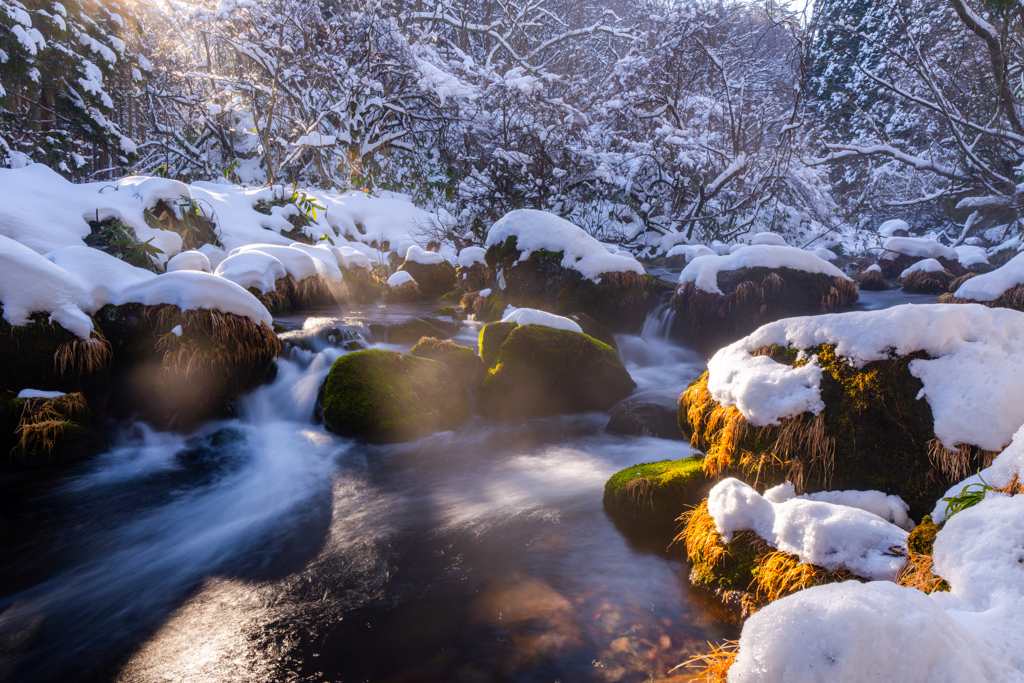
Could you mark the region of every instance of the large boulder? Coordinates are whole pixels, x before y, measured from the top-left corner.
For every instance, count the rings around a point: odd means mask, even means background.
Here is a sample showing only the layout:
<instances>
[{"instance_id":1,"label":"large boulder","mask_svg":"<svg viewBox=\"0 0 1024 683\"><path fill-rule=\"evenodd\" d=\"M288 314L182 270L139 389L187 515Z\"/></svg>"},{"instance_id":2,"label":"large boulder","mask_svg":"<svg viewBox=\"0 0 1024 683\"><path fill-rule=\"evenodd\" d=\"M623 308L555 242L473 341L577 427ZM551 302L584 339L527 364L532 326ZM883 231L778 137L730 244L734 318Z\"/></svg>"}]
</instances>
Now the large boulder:
<instances>
[{"instance_id":1,"label":"large boulder","mask_svg":"<svg viewBox=\"0 0 1024 683\"><path fill-rule=\"evenodd\" d=\"M919 519L952 484L983 466L1010 441L1015 430L1024 422L1024 369L1018 359L1024 354L1024 314L974 305L905 305L882 310L780 320L719 351L709 362L709 370L680 396L679 425L694 447L708 454L703 466L710 476L726 473L768 486L789 479L800 492L840 489L875 490L900 496L911 506L911 516Z\"/></svg>"},{"instance_id":2,"label":"large boulder","mask_svg":"<svg viewBox=\"0 0 1024 683\"><path fill-rule=\"evenodd\" d=\"M950 291L939 297L939 303L976 303L992 308L1007 308L1024 312L1024 254L1019 254L1000 267L987 273L977 275L967 274L950 283Z\"/></svg>"},{"instance_id":3,"label":"large boulder","mask_svg":"<svg viewBox=\"0 0 1024 683\"><path fill-rule=\"evenodd\" d=\"M455 429L470 417L471 407L467 393L447 367L439 362L389 351L375 349L356 352L339 358L332 367L322 387L321 409L325 426L334 433L375 443L390 443L410 440L436 432Z\"/></svg>"},{"instance_id":4,"label":"large boulder","mask_svg":"<svg viewBox=\"0 0 1024 683\"><path fill-rule=\"evenodd\" d=\"M967 271L960 262L958 253L951 248L928 239L905 236L896 236L887 238L883 244L883 250L878 262L885 278L892 279L899 277L902 272L924 259L933 259L939 262L943 268L955 277L962 275Z\"/></svg>"},{"instance_id":5,"label":"large boulder","mask_svg":"<svg viewBox=\"0 0 1024 683\"><path fill-rule=\"evenodd\" d=\"M636 331L640 329L652 304L657 286L654 278L646 274L641 264L628 254L609 252L604 245L570 222L548 213L535 210L517 210L506 215L491 227L486 238L487 289L491 289L488 310L498 314L506 304L543 310L558 314L585 313L613 331Z\"/></svg>"},{"instance_id":6,"label":"large boulder","mask_svg":"<svg viewBox=\"0 0 1024 683\"><path fill-rule=\"evenodd\" d=\"M456 289L457 281L455 268L437 252L428 252L417 246L411 246L408 250L404 261L398 269L410 274L417 284L424 300L435 300Z\"/></svg>"},{"instance_id":7,"label":"large boulder","mask_svg":"<svg viewBox=\"0 0 1024 683\"><path fill-rule=\"evenodd\" d=\"M752 332L762 324L790 316L827 313L858 299L857 284L831 263L803 250L791 247L764 245L744 247L727 256L702 256L693 260L680 274L680 283L670 303L676 314L671 333L687 344L709 353Z\"/></svg>"},{"instance_id":8,"label":"large boulder","mask_svg":"<svg viewBox=\"0 0 1024 683\"><path fill-rule=\"evenodd\" d=\"M609 346L583 333L532 324L496 323L501 327L491 330L492 322L481 331L481 354L490 368L481 386L477 399L477 407L481 414L494 419L510 419L609 409L632 392L636 386L615 351Z\"/></svg>"},{"instance_id":9,"label":"large boulder","mask_svg":"<svg viewBox=\"0 0 1024 683\"><path fill-rule=\"evenodd\" d=\"M476 391L485 373L486 369L482 360L471 348L459 345L450 340L442 340L432 336L428 336L420 339L410 352L413 356L432 360L442 363L449 369L460 384L470 391Z\"/></svg>"}]
</instances>

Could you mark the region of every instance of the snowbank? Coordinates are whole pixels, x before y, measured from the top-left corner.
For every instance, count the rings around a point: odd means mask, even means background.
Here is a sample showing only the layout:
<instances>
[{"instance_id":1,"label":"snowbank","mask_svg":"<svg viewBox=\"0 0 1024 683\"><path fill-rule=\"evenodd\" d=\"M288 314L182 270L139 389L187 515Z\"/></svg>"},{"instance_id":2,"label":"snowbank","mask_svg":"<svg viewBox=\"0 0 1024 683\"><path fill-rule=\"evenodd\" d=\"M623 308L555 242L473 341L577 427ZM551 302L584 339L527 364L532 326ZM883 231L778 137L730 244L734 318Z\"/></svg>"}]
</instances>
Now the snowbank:
<instances>
[{"instance_id":1,"label":"snowbank","mask_svg":"<svg viewBox=\"0 0 1024 683\"><path fill-rule=\"evenodd\" d=\"M789 246L786 240L778 233L763 232L753 236L750 241L750 245Z\"/></svg>"},{"instance_id":2,"label":"snowbank","mask_svg":"<svg viewBox=\"0 0 1024 683\"><path fill-rule=\"evenodd\" d=\"M59 249L47 254L46 258L65 271L73 275L86 286L93 299L92 307L86 311L91 314L114 300L120 290L157 277L155 273L129 264L99 250L84 246L71 246Z\"/></svg>"},{"instance_id":3,"label":"snowbank","mask_svg":"<svg viewBox=\"0 0 1024 683\"><path fill-rule=\"evenodd\" d=\"M389 287L398 287L409 282L415 282L413 276L406 271L397 271L388 278L386 282Z\"/></svg>"},{"instance_id":4,"label":"snowbank","mask_svg":"<svg viewBox=\"0 0 1024 683\"><path fill-rule=\"evenodd\" d=\"M684 268L679 277L680 284L693 281L699 289L709 293L722 294L717 283L718 272L758 267L775 268L787 268L812 273L818 273L850 280L843 272L828 262L806 251L795 247L766 245L764 246L748 246L728 256L714 256L708 255L697 257Z\"/></svg>"},{"instance_id":5,"label":"snowbank","mask_svg":"<svg viewBox=\"0 0 1024 683\"><path fill-rule=\"evenodd\" d=\"M879 234L885 237L891 237L896 230L909 231L909 224L903 220L897 219L892 219L884 222L877 228Z\"/></svg>"},{"instance_id":6,"label":"snowbank","mask_svg":"<svg viewBox=\"0 0 1024 683\"><path fill-rule=\"evenodd\" d=\"M927 400L934 416L935 434L946 448L953 449L959 444L971 444L990 451L1001 451L1024 421L1024 314L1008 309L991 309L976 304L908 304L882 310L792 318L767 324L750 335L720 350L709 362L708 388L715 400L725 406L736 406L753 426L779 424L780 420L806 411L817 414L824 408L820 393L821 369L814 358L801 368L784 365L764 356L751 357L750 352L761 346L775 344L806 350L822 344L836 344L836 353L856 366L888 358L890 350L900 356L923 350L932 358L912 360L908 368L924 385L919 397Z\"/></svg>"},{"instance_id":7,"label":"snowbank","mask_svg":"<svg viewBox=\"0 0 1024 683\"><path fill-rule=\"evenodd\" d=\"M954 248L957 253L960 264L965 267L981 264L989 264L987 251L983 247L968 245L961 245Z\"/></svg>"},{"instance_id":8,"label":"snowbank","mask_svg":"<svg viewBox=\"0 0 1024 683\"><path fill-rule=\"evenodd\" d=\"M958 255L956 251L929 239L908 237L888 237L883 244L883 248L891 253L883 254L883 258L893 258L893 253L922 258L945 258L949 260L958 260Z\"/></svg>"},{"instance_id":9,"label":"snowbank","mask_svg":"<svg viewBox=\"0 0 1024 683\"><path fill-rule=\"evenodd\" d=\"M802 497L792 497L780 503L773 502L740 480L729 478L718 483L709 493L708 510L725 542L730 541L736 532L751 530L777 550L798 556L802 563L813 564L832 571L847 570L863 578L887 580L894 580L905 555L907 532L877 515L858 507ZM891 548L904 549L902 555Z\"/></svg>"},{"instance_id":10,"label":"snowbank","mask_svg":"<svg viewBox=\"0 0 1024 683\"><path fill-rule=\"evenodd\" d=\"M213 270L209 258L203 253L197 250L192 250L181 252L172 257L167 263L166 268L167 272L171 272L185 270L190 270L211 273Z\"/></svg>"},{"instance_id":11,"label":"snowbank","mask_svg":"<svg viewBox=\"0 0 1024 683\"><path fill-rule=\"evenodd\" d=\"M486 251L483 247L470 246L465 248L459 253L458 260L459 267L468 268L478 263L484 263Z\"/></svg>"},{"instance_id":12,"label":"snowbank","mask_svg":"<svg viewBox=\"0 0 1024 683\"><path fill-rule=\"evenodd\" d=\"M609 253L600 242L572 223L555 215L540 210L520 209L509 213L495 223L487 233L486 246L500 245L509 237L516 237L518 248L522 253L519 261L525 261L534 251L543 250L563 253L561 267L575 270L594 282L600 282L602 274L631 272L641 275L645 274L643 266L631 256Z\"/></svg>"},{"instance_id":13,"label":"snowbank","mask_svg":"<svg viewBox=\"0 0 1024 683\"><path fill-rule=\"evenodd\" d=\"M50 313L49 321L57 323L80 338L87 339L91 336L93 324L86 312L92 312L94 305L93 298L85 285L76 277L29 248L4 235L0 235L0 303L3 307L3 319L13 326L21 326L30 323L29 316L34 313Z\"/></svg>"},{"instance_id":14,"label":"snowbank","mask_svg":"<svg viewBox=\"0 0 1024 683\"><path fill-rule=\"evenodd\" d=\"M235 249L230 252L229 257L248 252L255 251L270 255L283 265L287 274L292 276L298 283L309 277L316 276L324 271L322 263L299 249L293 249L287 246L281 246L269 244L255 244Z\"/></svg>"},{"instance_id":15,"label":"snowbank","mask_svg":"<svg viewBox=\"0 0 1024 683\"><path fill-rule=\"evenodd\" d=\"M444 263L445 259L440 253L427 251L420 247L413 245L408 248L405 254L405 260L424 265L434 265Z\"/></svg>"},{"instance_id":16,"label":"snowbank","mask_svg":"<svg viewBox=\"0 0 1024 683\"><path fill-rule=\"evenodd\" d=\"M285 267L279 260L269 254L256 250L241 252L227 258L217 266L215 274L246 289L254 288L264 294L275 291L277 280L285 278L287 274Z\"/></svg>"},{"instance_id":17,"label":"snowbank","mask_svg":"<svg viewBox=\"0 0 1024 683\"><path fill-rule=\"evenodd\" d=\"M1024 252L1014 257L1001 267L988 273L976 276L963 283L954 293L954 297L983 302L996 300L1004 293L1016 286L1024 283Z\"/></svg>"},{"instance_id":18,"label":"snowbank","mask_svg":"<svg viewBox=\"0 0 1024 683\"><path fill-rule=\"evenodd\" d=\"M700 256L711 255L717 255L717 252L704 245L696 244L698 245L678 245L669 250L666 254L666 258L680 255L684 255L687 263Z\"/></svg>"},{"instance_id":19,"label":"snowbank","mask_svg":"<svg viewBox=\"0 0 1024 683\"><path fill-rule=\"evenodd\" d=\"M520 325L540 325L565 330L582 333L582 329L576 322L571 319L534 309L526 308L519 308L506 313L500 322L511 322Z\"/></svg>"},{"instance_id":20,"label":"snowbank","mask_svg":"<svg viewBox=\"0 0 1024 683\"><path fill-rule=\"evenodd\" d=\"M909 505L896 495L887 495L879 491L871 490L867 491L822 491L798 496L802 499L817 501L857 508L870 512L909 532L914 526L908 515ZM765 491L764 497L772 503L781 503L797 498L794 485L789 481Z\"/></svg>"},{"instance_id":21,"label":"snowbank","mask_svg":"<svg viewBox=\"0 0 1024 683\"><path fill-rule=\"evenodd\" d=\"M729 681L834 681L897 680L903 682L1024 681L1024 496L989 491L981 502L950 517L935 537L932 571L947 581L951 591L930 594L884 582L832 584L805 590L773 603L749 619L743 629L738 656L729 673ZM983 474L990 485L1001 488L1024 473L1024 429L1020 429L1009 446ZM953 488L958 492L967 481Z\"/></svg>"},{"instance_id":22,"label":"snowbank","mask_svg":"<svg viewBox=\"0 0 1024 683\"><path fill-rule=\"evenodd\" d=\"M110 303L117 305L136 303L150 306L164 304L174 305L183 310L212 309L248 318L258 325L272 326L273 321L268 311L253 295L238 285L215 275L194 271L179 271L158 276L122 289L113 297Z\"/></svg>"}]
</instances>

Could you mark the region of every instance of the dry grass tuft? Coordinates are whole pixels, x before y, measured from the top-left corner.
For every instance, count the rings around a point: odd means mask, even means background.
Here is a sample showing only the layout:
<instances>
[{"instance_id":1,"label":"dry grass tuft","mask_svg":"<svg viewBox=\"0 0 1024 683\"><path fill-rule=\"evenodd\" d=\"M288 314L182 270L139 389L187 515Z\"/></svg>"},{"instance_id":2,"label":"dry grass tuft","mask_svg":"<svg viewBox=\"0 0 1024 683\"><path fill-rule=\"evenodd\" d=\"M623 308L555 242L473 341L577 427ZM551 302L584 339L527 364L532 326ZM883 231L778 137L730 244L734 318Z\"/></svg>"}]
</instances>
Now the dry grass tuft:
<instances>
[{"instance_id":1,"label":"dry grass tuft","mask_svg":"<svg viewBox=\"0 0 1024 683\"><path fill-rule=\"evenodd\" d=\"M155 329L169 330L178 325L183 329L180 337L169 331L161 336L156 344L156 351L163 354L162 363L165 370L187 377L211 367L224 368L259 365L277 356L281 350L280 342L272 330L264 324L258 325L248 318L228 313L207 309L183 311L174 306L146 307L142 315L149 317Z\"/></svg>"},{"instance_id":2,"label":"dry grass tuft","mask_svg":"<svg viewBox=\"0 0 1024 683\"><path fill-rule=\"evenodd\" d=\"M866 270L854 276L860 288L871 291L879 291L888 289L888 285L881 270Z\"/></svg>"},{"instance_id":3,"label":"dry grass tuft","mask_svg":"<svg viewBox=\"0 0 1024 683\"><path fill-rule=\"evenodd\" d=\"M51 399L39 398L23 399L19 423L14 433L18 438L18 447L29 453L41 453L52 454L61 431L75 419L88 413L88 408L83 394L75 392Z\"/></svg>"},{"instance_id":4,"label":"dry grass tuft","mask_svg":"<svg viewBox=\"0 0 1024 683\"><path fill-rule=\"evenodd\" d=\"M980 460L985 468L991 463L1000 451L987 451L971 445L957 444L957 450L947 449L938 438L934 438L928 442L928 457L933 466L953 481L958 481L967 477L970 473L972 463Z\"/></svg>"},{"instance_id":5,"label":"dry grass tuft","mask_svg":"<svg viewBox=\"0 0 1024 683\"><path fill-rule=\"evenodd\" d=\"M601 274L601 284L614 288L623 288L646 287L647 282L645 276L634 272L631 271L627 272L610 272Z\"/></svg>"},{"instance_id":6,"label":"dry grass tuft","mask_svg":"<svg viewBox=\"0 0 1024 683\"><path fill-rule=\"evenodd\" d=\"M859 295L858 285L855 281L833 276L831 283L829 294L823 298L821 305L821 313L828 313L857 299Z\"/></svg>"},{"instance_id":7,"label":"dry grass tuft","mask_svg":"<svg viewBox=\"0 0 1024 683\"><path fill-rule=\"evenodd\" d=\"M707 683L726 683L729 669L735 661L738 654L739 642L734 640L726 640L721 645L707 644L712 650L708 653L692 657L685 662L670 670L671 673L682 667L687 667L697 669L696 674L701 678L693 679Z\"/></svg>"},{"instance_id":8,"label":"dry grass tuft","mask_svg":"<svg viewBox=\"0 0 1024 683\"><path fill-rule=\"evenodd\" d=\"M997 299L990 301L977 301L970 299L955 297L955 291L959 286L955 282L949 286L950 292L941 295L938 299L939 303L965 304L974 303L981 304L991 308L1009 308L1020 311L1024 311L1024 284L1017 285L1003 292Z\"/></svg>"},{"instance_id":9,"label":"dry grass tuft","mask_svg":"<svg viewBox=\"0 0 1024 683\"><path fill-rule=\"evenodd\" d=\"M650 479L645 477L641 477L628 482L626 486L626 492L631 503L638 505L649 503L653 506L652 498L655 488L655 483Z\"/></svg>"},{"instance_id":10,"label":"dry grass tuft","mask_svg":"<svg viewBox=\"0 0 1024 683\"><path fill-rule=\"evenodd\" d=\"M757 593L770 603L788 595L810 587L825 584L828 578L828 572L809 564L802 564L797 556L777 551L773 551L758 558L756 566L753 571Z\"/></svg>"},{"instance_id":11,"label":"dry grass tuft","mask_svg":"<svg viewBox=\"0 0 1024 683\"><path fill-rule=\"evenodd\" d=\"M54 368L60 374L66 376L73 373L78 376L90 375L110 365L112 358L112 348L109 342L94 331L89 339L82 339L76 338L60 345L54 355Z\"/></svg>"},{"instance_id":12,"label":"dry grass tuft","mask_svg":"<svg viewBox=\"0 0 1024 683\"><path fill-rule=\"evenodd\" d=\"M675 538L673 543L684 543L688 559L692 562L699 561L713 566L723 559L727 551L708 508L707 500L703 500L696 508L679 516L679 522L683 524L683 529Z\"/></svg>"},{"instance_id":13,"label":"dry grass tuft","mask_svg":"<svg viewBox=\"0 0 1024 683\"><path fill-rule=\"evenodd\" d=\"M944 292L948 290L954 278L952 274L944 270L935 272L917 271L909 274L905 277L901 278L901 281L904 291L923 293L937 293Z\"/></svg>"},{"instance_id":14,"label":"dry grass tuft","mask_svg":"<svg viewBox=\"0 0 1024 683\"><path fill-rule=\"evenodd\" d=\"M932 556L910 552L907 558L901 566L897 576L896 583L901 586L915 588L925 593L932 593L936 591L944 591L949 589L948 583L943 579L932 572L933 562Z\"/></svg>"}]
</instances>

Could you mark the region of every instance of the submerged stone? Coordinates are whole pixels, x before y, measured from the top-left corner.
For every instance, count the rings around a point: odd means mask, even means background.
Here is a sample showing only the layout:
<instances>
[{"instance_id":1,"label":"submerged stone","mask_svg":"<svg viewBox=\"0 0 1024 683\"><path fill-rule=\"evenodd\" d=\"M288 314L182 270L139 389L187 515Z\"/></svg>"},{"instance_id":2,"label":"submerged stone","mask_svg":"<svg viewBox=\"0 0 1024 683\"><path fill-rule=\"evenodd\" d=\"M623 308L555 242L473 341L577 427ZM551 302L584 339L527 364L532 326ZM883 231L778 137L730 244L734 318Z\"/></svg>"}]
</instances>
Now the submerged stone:
<instances>
[{"instance_id":1,"label":"submerged stone","mask_svg":"<svg viewBox=\"0 0 1024 683\"><path fill-rule=\"evenodd\" d=\"M481 386L476 405L482 414L493 419L511 419L608 409L631 393L636 386L615 351L607 345L585 334L538 325L516 326L510 323L496 323L503 326L489 330L491 323L481 333L481 349L484 360L490 369Z\"/></svg>"},{"instance_id":2,"label":"submerged stone","mask_svg":"<svg viewBox=\"0 0 1024 683\"><path fill-rule=\"evenodd\" d=\"M326 427L339 435L362 439L374 443L389 443L407 441L436 432L455 429L470 417L470 403L467 393L443 363L384 350L366 350L343 356L334 363L322 387L322 415Z\"/></svg>"}]
</instances>

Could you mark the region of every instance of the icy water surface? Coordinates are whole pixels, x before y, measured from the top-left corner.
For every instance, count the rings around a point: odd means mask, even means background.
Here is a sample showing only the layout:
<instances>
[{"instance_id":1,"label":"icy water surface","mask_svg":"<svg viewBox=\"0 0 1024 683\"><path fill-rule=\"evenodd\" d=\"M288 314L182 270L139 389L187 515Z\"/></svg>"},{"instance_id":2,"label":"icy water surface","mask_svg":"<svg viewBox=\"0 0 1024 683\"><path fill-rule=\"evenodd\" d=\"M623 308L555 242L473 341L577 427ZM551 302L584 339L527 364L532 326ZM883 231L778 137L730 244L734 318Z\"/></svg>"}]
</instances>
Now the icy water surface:
<instances>
[{"instance_id":1,"label":"icy water surface","mask_svg":"<svg viewBox=\"0 0 1024 683\"><path fill-rule=\"evenodd\" d=\"M707 600L689 590L684 562L665 552L665 539L627 540L601 509L602 485L613 472L636 463L688 456L685 442L605 434L606 414L591 414L500 424L475 419L458 430L399 445L370 447L330 435L311 420L317 388L341 350L325 340L359 336L362 323L422 315L427 309L370 307L294 319L302 346L281 360L278 379L246 399L239 419L214 423L189 436L155 432L142 425L124 425L112 450L58 478L26 473L0 479L0 681L594 681L687 680L670 670L713 640L737 635ZM643 336L620 337L621 353L643 396L671 407L685 385L703 371L703 359L660 338L666 326L662 311L649 322ZM475 346L476 327L469 327L456 340Z\"/></svg>"}]
</instances>

